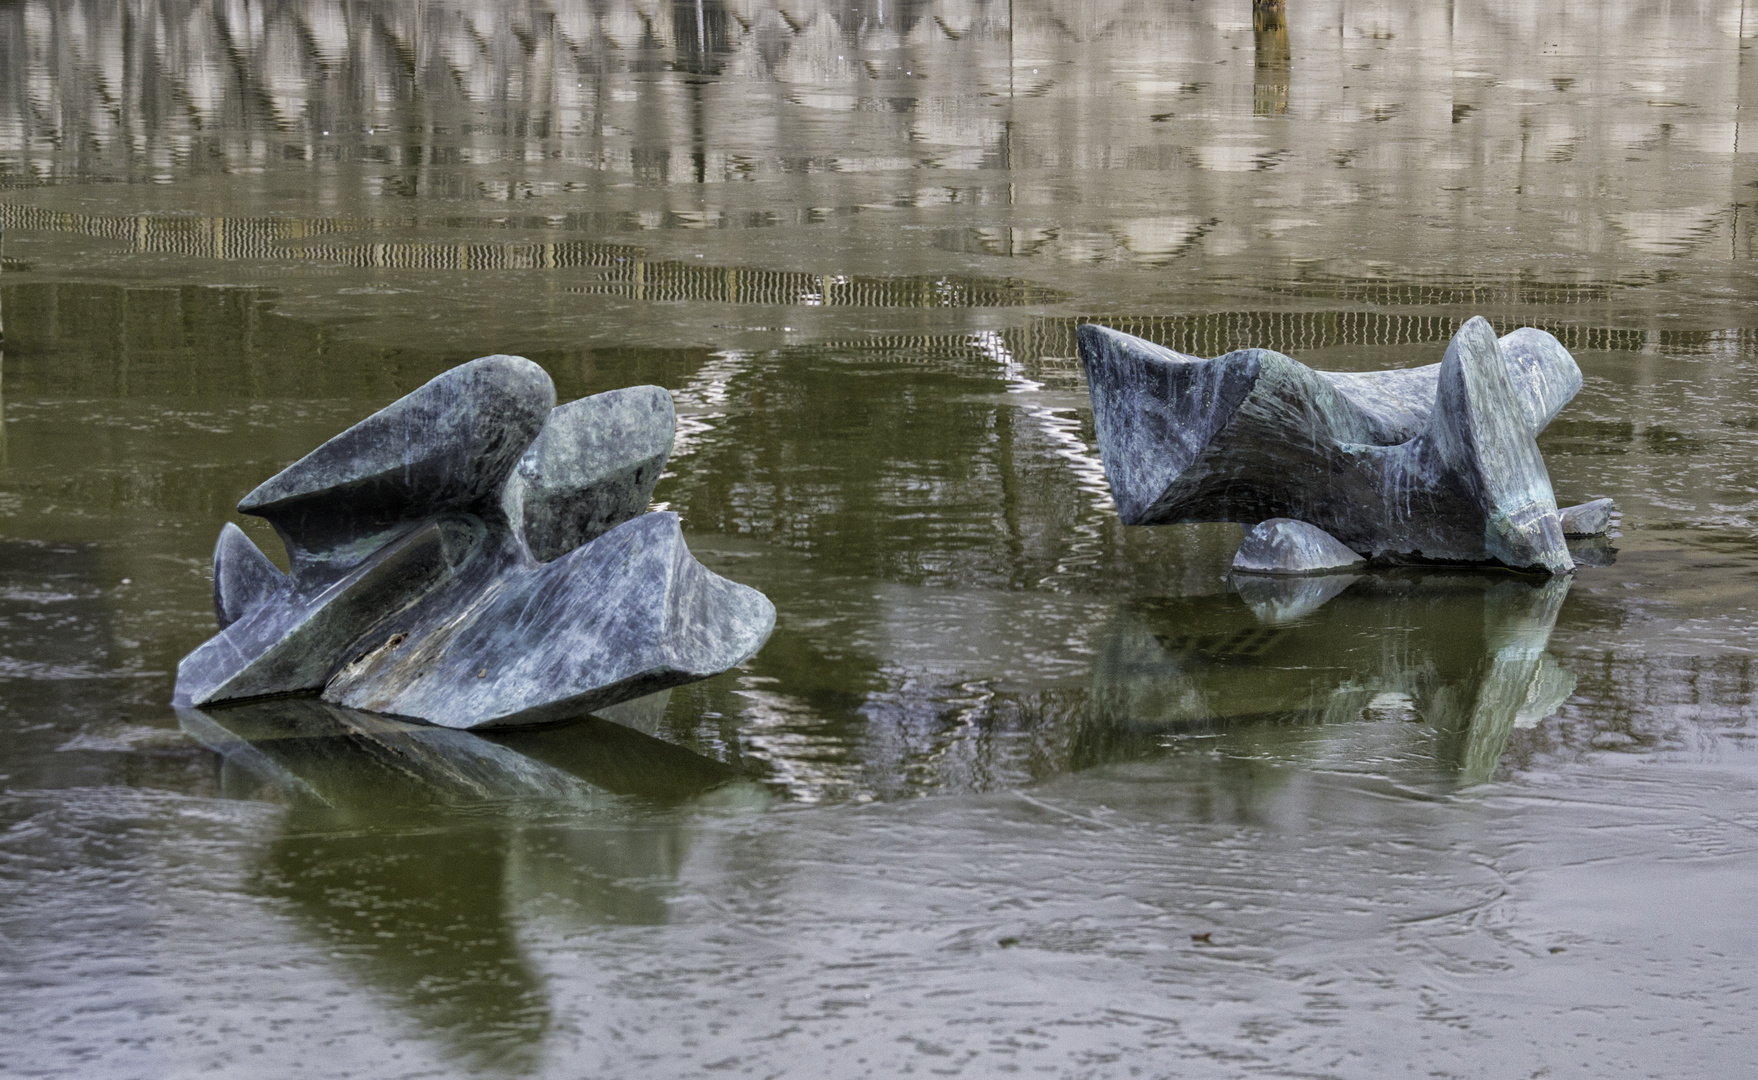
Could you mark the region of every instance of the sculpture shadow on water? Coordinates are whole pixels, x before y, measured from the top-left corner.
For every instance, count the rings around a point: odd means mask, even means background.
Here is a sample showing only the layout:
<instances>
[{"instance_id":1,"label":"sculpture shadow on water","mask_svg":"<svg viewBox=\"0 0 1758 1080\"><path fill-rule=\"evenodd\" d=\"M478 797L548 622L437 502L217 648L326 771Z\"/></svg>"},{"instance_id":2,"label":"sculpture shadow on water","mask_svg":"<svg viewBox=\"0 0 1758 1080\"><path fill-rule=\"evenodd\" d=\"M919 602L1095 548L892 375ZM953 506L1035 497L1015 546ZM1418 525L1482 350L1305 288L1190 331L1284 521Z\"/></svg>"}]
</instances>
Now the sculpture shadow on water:
<instances>
[{"instance_id":1,"label":"sculpture shadow on water","mask_svg":"<svg viewBox=\"0 0 1758 1080\"><path fill-rule=\"evenodd\" d=\"M214 603L221 632L181 661L175 693L179 705L198 705L316 692L333 703L460 728L534 725L562 720L719 673L753 656L774 627L774 608L761 593L711 574L687 552L676 514L644 512L672 447L676 421L670 394L651 385L610 391L556 407L553 383L539 366L521 357L492 355L455 368L328 441L245 496L238 509L268 519L287 547L290 569L284 575L234 525L225 527L215 550Z\"/></svg>"}]
</instances>

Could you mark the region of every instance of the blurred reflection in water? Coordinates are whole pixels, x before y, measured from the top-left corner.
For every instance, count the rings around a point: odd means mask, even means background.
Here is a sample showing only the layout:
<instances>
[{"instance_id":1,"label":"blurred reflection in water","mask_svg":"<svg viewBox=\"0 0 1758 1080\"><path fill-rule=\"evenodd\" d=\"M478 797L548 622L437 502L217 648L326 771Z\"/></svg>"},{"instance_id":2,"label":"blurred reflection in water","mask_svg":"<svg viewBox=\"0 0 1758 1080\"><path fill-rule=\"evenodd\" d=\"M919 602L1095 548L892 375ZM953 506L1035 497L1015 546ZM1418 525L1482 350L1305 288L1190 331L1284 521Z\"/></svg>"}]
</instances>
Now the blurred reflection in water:
<instances>
[{"instance_id":1,"label":"blurred reflection in water","mask_svg":"<svg viewBox=\"0 0 1758 1080\"><path fill-rule=\"evenodd\" d=\"M1089 719L1074 755L1077 767L1149 752L1172 736L1215 735L1229 754L1309 761L1334 768L1369 769L1402 763L1414 779L1413 759L1426 759L1436 774L1470 784L1490 778L1511 732L1553 715L1574 690L1577 681L1544 650L1573 579L1529 580L1482 574L1401 572L1280 579L1235 575L1235 594L1134 601L1121 608L1094 663Z\"/></svg>"},{"instance_id":2,"label":"blurred reflection in water","mask_svg":"<svg viewBox=\"0 0 1758 1080\"><path fill-rule=\"evenodd\" d=\"M1258 116L1285 115L1289 110L1290 50L1286 14L1282 0L1253 0L1254 48L1255 52L1253 113Z\"/></svg>"},{"instance_id":3,"label":"blurred reflection in water","mask_svg":"<svg viewBox=\"0 0 1758 1080\"><path fill-rule=\"evenodd\" d=\"M182 729L217 754L221 795L273 800L290 807L249 878L254 893L278 902L322 949L423 1024L443 1034L472 1064L524 1070L552 1021L547 987L518 940L517 920L541 909L572 924L660 924L668 921L667 899L689 849L680 828L639 816L614 792L673 803L738 781L734 771L618 724L590 717L537 732L510 732L498 740L336 707L315 699L286 699L179 713ZM754 789L727 794L744 802L763 797Z\"/></svg>"}]
</instances>

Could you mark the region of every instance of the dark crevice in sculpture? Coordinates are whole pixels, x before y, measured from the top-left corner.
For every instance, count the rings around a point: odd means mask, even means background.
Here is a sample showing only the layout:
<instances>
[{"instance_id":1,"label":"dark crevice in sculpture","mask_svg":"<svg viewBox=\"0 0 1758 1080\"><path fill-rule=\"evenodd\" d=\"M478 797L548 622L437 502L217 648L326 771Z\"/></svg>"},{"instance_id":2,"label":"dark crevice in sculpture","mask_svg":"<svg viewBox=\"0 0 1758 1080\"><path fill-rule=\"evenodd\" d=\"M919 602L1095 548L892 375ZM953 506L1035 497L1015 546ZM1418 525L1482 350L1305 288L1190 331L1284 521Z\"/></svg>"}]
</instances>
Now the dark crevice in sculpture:
<instances>
[{"instance_id":1,"label":"dark crevice in sculpture","mask_svg":"<svg viewBox=\"0 0 1758 1080\"><path fill-rule=\"evenodd\" d=\"M632 387L557 406L547 374L524 358L495 355L457 367L332 439L249 494L239 509L267 518L287 545L292 569L282 576L234 525L224 529L215 552L215 607L222 631L179 664L178 703L198 705L276 695L320 692L331 702L463 728L540 723L564 719L718 673L753 655L773 629L774 609L759 592L714 576L688 553L676 515L644 512L669 453L676 425L670 395L659 387Z\"/></svg>"},{"instance_id":2,"label":"dark crevice in sculpture","mask_svg":"<svg viewBox=\"0 0 1758 1080\"><path fill-rule=\"evenodd\" d=\"M1440 364L1408 370L1361 373L1322 373L1269 350L1247 349L1208 360L1185 356L1091 323L1080 328L1077 341L1089 383L1102 457L1119 515L1130 525L1286 519L1320 530L1361 556L1389 562L1492 563L1555 574L1575 568L1536 437L1581 386L1581 372L1568 352L1549 333L1525 328L1498 340L1486 321L1473 317L1457 331ZM1319 566L1286 569L1258 565L1260 572L1309 572ZM1600 518L1583 513L1571 521L1586 528Z\"/></svg>"}]
</instances>

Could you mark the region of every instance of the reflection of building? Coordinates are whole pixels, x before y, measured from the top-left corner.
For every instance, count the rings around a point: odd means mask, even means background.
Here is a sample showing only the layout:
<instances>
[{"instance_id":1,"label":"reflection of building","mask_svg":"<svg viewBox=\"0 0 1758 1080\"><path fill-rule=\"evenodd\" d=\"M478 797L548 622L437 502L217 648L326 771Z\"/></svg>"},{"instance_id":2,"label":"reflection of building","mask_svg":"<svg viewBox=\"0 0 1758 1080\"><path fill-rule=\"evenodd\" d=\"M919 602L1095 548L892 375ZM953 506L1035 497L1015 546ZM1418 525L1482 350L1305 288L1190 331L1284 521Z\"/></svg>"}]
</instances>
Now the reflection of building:
<instances>
[{"instance_id":1,"label":"reflection of building","mask_svg":"<svg viewBox=\"0 0 1758 1080\"><path fill-rule=\"evenodd\" d=\"M465 1L360 11L330 0L173 0L139 12L94 0L28 0L0 9L0 182L83 177L173 181L223 171L239 184L258 171L308 174L317 199L435 196L503 201L590 196L622 181L668 193L640 210L639 221L716 229L739 225L746 210L709 194L762 180L783 212L850 213L870 206L1003 205L1044 216L1068 204L1068 172L1078 172L1083 206L1153 206L1109 222L1021 222L995 230L983 246L1074 261L1165 262L1198 251L1221 255L1265 239L1290 255L1332 254L1375 204L1423 209L1459 223L1503 213L1530 222L1567 251L1749 256L1754 234L1732 167L1758 93L1753 20L1735 0L1708 4L1693 18L1629 0L1595 6L1591 20L1559 8L1303 3L1244 22L1243 5L1119 1L1070 12L1041 0L846 0L779 7L756 0ZM1250 196L1280 207L1323 206L1325 219L1256 213L1231 172L1276 174L1251 184ZM919 176L905 191L855 193L860 176ZM1365 193L1349 178L1377 170L1384 184ZM1142 185L1151 173L1181 174L1179 185ZM827 175L844 197L824 206ZM1688 175L1671 167L1682 156L1697 159Z\"/></svg>"},{"instance_id":2,"label":"reflection of building","mask_svg":"<svg viewBox=\"0 0 1758 1080\"><path fill-rule=\"evenodd\" d=\"M387 9L362 19L335 2L223 2L157 5L146 18L105 4L26 3L1 13L7 77L0 84L0 153L39 177L110 161L166 170L201 167L200 156L217 153L228 168L294 160L388 166L409 172L381 181L390 193L414 193L427 166L541 160L555 147L586 139L591 148L566 152L572 163L652 181L734 179L754 165L723 144L763 132L725 123L754 83L833 85L863 71L848 46L987 58L995 85L1006 83L1005 4L897 4L889 21L862 2L786 15L774 8L724 2L457 4ZM994 141L999 122L974 125L928 109L919 121L937 142L950 138L981 152L983 131ZM704 75L724 80L712 95L697 93ZM810 170L830 164L828 157L789 163ZM518 184L482 194L519 195ZM841 102L806 100L835 110Z\"/></svg>"}]
</instances>

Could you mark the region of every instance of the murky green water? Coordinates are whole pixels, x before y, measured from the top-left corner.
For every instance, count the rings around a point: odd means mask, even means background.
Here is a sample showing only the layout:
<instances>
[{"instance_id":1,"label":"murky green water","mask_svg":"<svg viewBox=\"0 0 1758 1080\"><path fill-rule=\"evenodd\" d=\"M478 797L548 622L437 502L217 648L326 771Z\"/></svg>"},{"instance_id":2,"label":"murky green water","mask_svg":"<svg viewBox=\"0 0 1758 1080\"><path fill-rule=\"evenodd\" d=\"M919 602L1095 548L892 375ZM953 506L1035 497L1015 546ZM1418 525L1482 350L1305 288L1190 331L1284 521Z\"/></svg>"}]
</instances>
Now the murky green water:
<instances>
[{"instance_id":1,"label":"murky green water","mask_svg":"<svg viewBox=\"0 0 1758 1080\"><path fill-rule=\"evenodd\" d=\"M454 3L20 1L0 6L0 313L0 1074L79 1077L528 1075L553 1076L1741 1076L1758 1053L1758 758L1753 751L1758 613L1758 9L1722 2L1413 5L1290 1L1286 26L1253 25L1247 2ZM746 668L674 694L650 734L598 720L483 740L287 702L180 721L168 705L176 660L213 630L207 574L213 540L232 514L240 495L324 438L460 360L506 350L543 363L565 398L644 381L675 393L681 436L657 498L681 515L700 559L775 600L777 633ZM1338 369L1431 363L1467 315L1554 331L1581 360L1587 387L1541 439L1561 502L1615 496L1624 534L1569 581L1406 571L1243 592L1226 578L1237 527L1120 528L1099 469L1072 328L1091 318L1206 356L1249 343Z\"/></svg>"}]
</instances>

